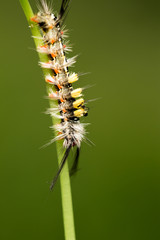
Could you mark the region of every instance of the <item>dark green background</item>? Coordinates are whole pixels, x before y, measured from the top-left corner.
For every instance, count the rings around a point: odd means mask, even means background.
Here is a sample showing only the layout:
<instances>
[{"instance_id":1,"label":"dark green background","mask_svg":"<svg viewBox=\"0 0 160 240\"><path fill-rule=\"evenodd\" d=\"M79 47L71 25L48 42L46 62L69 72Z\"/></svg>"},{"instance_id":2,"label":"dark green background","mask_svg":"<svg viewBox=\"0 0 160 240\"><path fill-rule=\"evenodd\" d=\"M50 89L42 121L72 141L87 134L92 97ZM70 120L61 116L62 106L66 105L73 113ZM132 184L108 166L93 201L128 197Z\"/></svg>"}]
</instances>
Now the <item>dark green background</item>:
<instances>
[{"instance_id":1,"label":"dark green background","mask_svg":"<svg viewBox=\"0 0 160 240\"><path fill-rule=\"evenodd\" d=\"M89 137L95 144L95 148L82 143L82 151L80 161L80 171L72 180L72 188L77 240L99 239L114 240L155 240L160 239L160 85L160 5L159 1L117 0L110 1L100 0L72 0L71 8L66 21L67 26L70 30L70 41L73 45L73 54L80 54L74 70L78 72L91 72L91 74L81 77L78 86L95 85L85 91L85 99L101 98L97 101L90 103L89 117L84 120L92 124L88 127ZM48 101L43 98L46 94L42 71L38 65L38 58L29 28L19 2L10 0L1 2L0 14L1 30L0 46L1 58L0 107L0 131L1 135L0 148L0 240L64 239L59 181L51 194L49 190L49 183L57 168L57 161L55 144L43 149L39 148L53 137L51 129L51 118L43 113L48 106ZM61 2L57 0L55 4L57 11ZM31 1L32 6L36 9L35 1Z\"/></svg>"}]
</instances>

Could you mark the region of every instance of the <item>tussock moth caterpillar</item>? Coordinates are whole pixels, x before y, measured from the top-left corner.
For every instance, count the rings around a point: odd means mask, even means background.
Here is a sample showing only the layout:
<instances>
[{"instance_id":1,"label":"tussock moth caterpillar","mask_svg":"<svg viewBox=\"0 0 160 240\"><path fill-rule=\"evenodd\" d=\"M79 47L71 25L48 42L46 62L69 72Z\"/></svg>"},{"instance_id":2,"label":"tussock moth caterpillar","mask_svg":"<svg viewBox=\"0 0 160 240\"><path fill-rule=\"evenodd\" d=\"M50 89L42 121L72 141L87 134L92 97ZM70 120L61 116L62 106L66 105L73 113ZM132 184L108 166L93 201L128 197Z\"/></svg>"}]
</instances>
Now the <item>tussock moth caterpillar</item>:
<instances>
[{"instance_id":1,"label":"tussock moth caterpillar","mask_svg":"<svg viewBox=\"0 0 160 240\"><path fill-rule=\"evenodd\" d=\"M41 53L46 54L50 58L49 62L40 62L40 66L43 68L47 68L51 70L53 74L45 76L45 80L48 85L50 93L48 97L54 101L58 101L58 106L56 106L47 110L46 113L59 119L60 121L58 125L54 125L53 127L57 133L57 136L49 142L51 143L58 140L63 140L63 147L65 148L65 152L60 164L59 169L51 184L50 189L52 190L65 163L72 147L76 147L76 152L74 161L70 171L70 175L74 174L77 169L80 150L81 143L84 138L86 133L85 128L85 124L80 122L80 118L88 115L88 109L85 105L82 93L82 88L73 89L72 83L78 81L79 77L77 73L71 72L69 71L69 67L73 65L76 61L76 56L69 58L66 57L66 53L71 50L71 46L67 46L67 42L64 40L67 36L67 32L62 26L65 15L69 5L70 0L62 0L61 8L57 16L53 13L51 7L50 8L45 0L41 0L38 13L30 19L38 25L42 32L43 46L38 46L37 51Z\"/></svg>"}]
</instances>

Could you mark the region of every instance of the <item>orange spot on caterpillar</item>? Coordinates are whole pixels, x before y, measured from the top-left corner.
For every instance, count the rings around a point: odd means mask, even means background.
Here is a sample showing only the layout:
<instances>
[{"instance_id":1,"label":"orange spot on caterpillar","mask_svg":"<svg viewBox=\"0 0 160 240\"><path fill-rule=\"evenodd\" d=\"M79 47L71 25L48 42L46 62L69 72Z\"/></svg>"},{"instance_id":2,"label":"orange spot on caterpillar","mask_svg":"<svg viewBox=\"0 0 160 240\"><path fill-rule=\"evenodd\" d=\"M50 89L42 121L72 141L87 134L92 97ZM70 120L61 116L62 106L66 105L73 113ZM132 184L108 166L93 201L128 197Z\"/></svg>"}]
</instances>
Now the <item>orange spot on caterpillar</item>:
<instances>
[{"instance_id":1,"label":"orange spot on caterpillar","mask_svg":"<svg viewBox=\"0 0 160 240\"><path fill-rule=\"evenodd\" d=\"M64 43L63 47L66 48L66 45Z\"/></svg>"},{"instance_id":2,"label":"orange spot on caterpillar","mask_svg":"<svg viewBox=\"0 0 160 240\"><path fill-rule=\"evenodd\" d=\"M42 48L43 49L44 48L45 49L49 46L45 45L43 45L39 47Z\"/></svg>"},{"instance_id":3,"label":"orange spot on caterpillar","mask_svg":"<svg viewBox=\"0 0 160 240\"><path fill-rule=\"evenodd\" d=\"M53 83L51 80L47 79L44 80L48 83Z\"/></svg>"},{"instance_id":4,"label":"orange spot on caterpillar","mask_svg":"<svg viewBox=\"0 0 160 240\"><path fill-rule=\"evenodd\" d=\"M58 135L61 135L62 133L63 132L58 132Z\"/></svg>"},{"instance_id":5,"label":"orange spot on caterpillar","mask_svg":"<svg viewBox=\"0 0 160 240\"><path fill-rule=\"evenodd\" d=\"M56 43L55 42L54 38L53 40L52 38L50 42L52 43L50 44L52 44Z\"/></svg>"},{"instance_id":6,"label":"orange spot on caterpillar","mask_svg":"<svg viewBox=\"0 0 160 240\"><path fill-rule=\"evenodd\" d=\"M59 70L58 69L54 69L55 73L58 74L59 72Z\"/></svg>"},{"instance_id":7,"label":"orange spot on caterpillar","mask_svg":"<svg viewBox=\"0 0 160 240\"><path fill-rule=\"evenodd\" d=\"M64 102L63 98L60 98L60 101L63 102Z\"/></svg>"},{"instance_id":8,"label":"orange spot on caterpillar","mask_svg":"<svg viewBox=\"0 0 160 240\"><path fill-rule=\"evenodd\" d=\"M59 84L56 86L60 89L62 89L62 86Z\"/></svg>"},{"instance_id":9,"label":"orange spot on caterpillar","mask_svg":"<svg viewBox=\"0 0 160 240\"><path fill-rule=\"evenodd\" d=\"M63 35L63 33L65 32L61 31L61 35Z\"/></svg>"},{"instance_id":10,"label":"orange spot on caterpillar","mask_svg":"<svg viewBox=\"0 0 160 240\"><path fill-rule=\"evenodd\" d=\"M64 109L62 109L63 113L64 113L68 112Z\"/></svg>"},{"instance_id":11,"label":"orange spot on caterpillar","mask_svg":"<svg viewBox=\"0 0 160 240\"><path fill-rule=\"evenodd\" d=\"M69 119L65 118L63 119L66 121Z\"/></svg>"},{"instance_id":12,"label":"orange spot on caterpillar","mask_svg":"<svg viewBox=\"0 0 160 240\"><path fill-rule=\"evenodd\" d=\"M50 24L49 29L53 29L53 25L51 25Z\"/></svg>"},{"instance_id":13,"label":"orange spot on caterpillar","mask_svg":"<svg viewBox=\"0 0 160 240\"><path fill-rule=\"evenodd\" d=\"M34 22L38 23L37 16L33 16L35 17L31 17L30 20Z\"/></svg>"},{"instance_id":14,"label":"orange spot on caterpillar","mask_svg":"<svg viewBox=\"0 0 160 240\"><path fill-rule=\"evenodd\" d=\"M56 54L52 53L51 54L51 55L54 59L56 56Z\"/></svg>"}]
</instances>

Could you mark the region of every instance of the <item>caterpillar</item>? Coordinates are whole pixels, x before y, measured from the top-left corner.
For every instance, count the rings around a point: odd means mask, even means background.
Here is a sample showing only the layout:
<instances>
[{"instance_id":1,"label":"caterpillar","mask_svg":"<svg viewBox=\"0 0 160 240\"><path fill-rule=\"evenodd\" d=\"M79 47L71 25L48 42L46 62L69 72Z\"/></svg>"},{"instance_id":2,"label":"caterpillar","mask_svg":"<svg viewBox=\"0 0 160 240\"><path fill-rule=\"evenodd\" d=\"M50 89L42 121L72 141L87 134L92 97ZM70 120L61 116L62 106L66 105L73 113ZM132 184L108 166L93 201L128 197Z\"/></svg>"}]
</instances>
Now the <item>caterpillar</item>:
<instances>
[{"instance_id":1,"label":"caterpillar","mask_svg":"<svg viewBox=\"0 0 160 240\"><path fill-rule=\"evenodd\" d=\"M41 0L38 13L34 15L30 20L34 22L39 26L42 34L43 44L42 46L38 46L37 51L41 53L46 54L49 58L49 62L40 62L40 66L51 70L52 74L46 75L45 80L49 88L49 98L54 101L56 101L59 103L53 108L48 108L47 113L61 120L58 124L53 126L57 134L51 141L52 142L60 140L63 140L63 146L65 149L64 155L62 159L58 170L55 176L52 181L50 188L52 190L60 174L72 148L76 146L76 152L73 164L70 170L70 175L73 175L77 170L80 151L81 143L85 136L86 132L85 127L86 124L80 122L80 118L88 115L88 109L83 98L82 91L84 89L80 88L74 89L72 85L74 82L78 81L79 77L77 73L69 71L69 67L73 65L76 61L76 56L69 58L65 57L67 52L71 51L71 47L65 43L65 39L67 36L67 31L63 26L64 19L69 6L70 0L62 0L62 2L59 13L57 16L53 13L51 8L45 0Z\"/></svg>"}]
</instances>

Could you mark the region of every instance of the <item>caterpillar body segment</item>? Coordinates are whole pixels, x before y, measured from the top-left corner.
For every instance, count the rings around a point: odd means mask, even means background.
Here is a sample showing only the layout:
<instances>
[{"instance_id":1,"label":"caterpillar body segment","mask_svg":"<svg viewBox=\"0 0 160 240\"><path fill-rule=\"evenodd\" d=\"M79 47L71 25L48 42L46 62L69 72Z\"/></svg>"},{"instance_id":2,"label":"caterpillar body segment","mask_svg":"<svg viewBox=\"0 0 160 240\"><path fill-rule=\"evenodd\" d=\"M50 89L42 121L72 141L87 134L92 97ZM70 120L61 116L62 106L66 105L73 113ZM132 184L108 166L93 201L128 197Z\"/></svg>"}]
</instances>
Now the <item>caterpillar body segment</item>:
<instances>
[{"instance_id":1,"label":"caterpillar body segment","mask_svg":"<svg viewBox=\"0 0 160 240\"><path fill-rule=\"evenodd\" d=\"M86 131L85 130L85 125L87 124L80 123L80 118L87 115L88 110L86 106L85 107L85 102L82 96L82 92L83 88L74 89L72 85L75 82L79 80L78 74L74 72L70 72L69 69L76 61L76 56L69 58L66 57L66 53L71 50L71 46L67 46L67 42L65 42L66 34L67 30L66 30L61 26L67 10L69 5L70 0L62 0L62 3L59 14L56 16L48 6L46 1L42 0L39 8L39 12L33 17L30 19L34 22L39 25L42 33L43 44L42 46L38 46L37 51L43 54L47 54L50 62L40 62L40 67L50 69L53 73L45 76L45 80L49 87L49 93L48 97L54 101L58 101L58 106L49 109L45 112L53 117L60 119L59 124L54 126L53 127L57 133L57 135L51 142L63 139L63 147L66 149L61 163L58 171L55 177L52 182L50 189L54 189L53 188L64 165L67 159L69 154L72 147L77 146L76 154L73 165L71 169L71 176L75 172L78 166L78 161L80 150L81 143L85 138Z\"/></svg>"}]
</instances>

